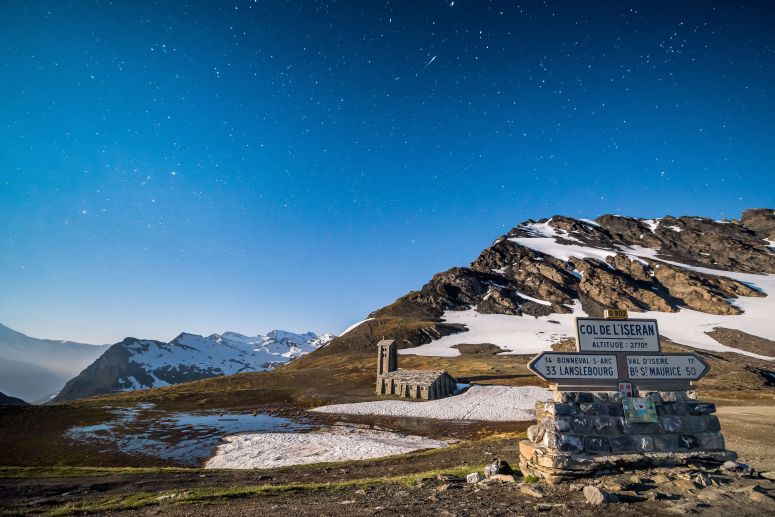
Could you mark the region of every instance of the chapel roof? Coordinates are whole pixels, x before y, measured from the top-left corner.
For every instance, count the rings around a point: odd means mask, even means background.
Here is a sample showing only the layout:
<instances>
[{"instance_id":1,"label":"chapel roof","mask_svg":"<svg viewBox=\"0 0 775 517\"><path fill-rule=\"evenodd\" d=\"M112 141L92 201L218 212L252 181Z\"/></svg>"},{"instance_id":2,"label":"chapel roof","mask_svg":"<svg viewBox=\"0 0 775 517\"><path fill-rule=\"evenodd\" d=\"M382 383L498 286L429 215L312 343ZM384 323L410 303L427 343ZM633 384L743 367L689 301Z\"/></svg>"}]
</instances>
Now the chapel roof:
<instances>
[{"instance_id":1,"label":"chapel roof","mask_svg":"<svg viewBox=\"0 0 775 517\"><path fill-rule=\"evenodd\" d=\"M435 371L431 370L409 370L400 369L382 374L383 378L400 380L406 383L417 384L423 384L430 385L440 377L448 373L443 370L439 370Z\"/></svg>"}]
</instances>

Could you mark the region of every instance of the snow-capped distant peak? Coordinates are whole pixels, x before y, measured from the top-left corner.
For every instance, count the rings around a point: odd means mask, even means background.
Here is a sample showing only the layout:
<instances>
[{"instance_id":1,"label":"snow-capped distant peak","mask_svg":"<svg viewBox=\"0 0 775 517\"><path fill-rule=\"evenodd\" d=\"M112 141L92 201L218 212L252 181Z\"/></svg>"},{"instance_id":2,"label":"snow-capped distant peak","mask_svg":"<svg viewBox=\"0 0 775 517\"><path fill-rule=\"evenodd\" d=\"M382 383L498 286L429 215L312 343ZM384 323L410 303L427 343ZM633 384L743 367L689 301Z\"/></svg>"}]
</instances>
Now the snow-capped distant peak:
<instances>
[{"instance_id":1,"label":"snow-capped distant peak","mask_svg":"<svg viewBox=\"0 0 775 517\"><path fill-rule=\"evenodd\" d=\"M336 338L335 334L328 333L324 333L310 341L316 343L319 348L326 345Z\"/></svg>"},{"instance_id":2,"label":"snow-capped distant peak","mask_svg":"<svg viewBox=\"0 0 775 517\"><path fill-rule=\"evenodd\" d=\"M328 334L318 336L312 332L300 334L274 329L266 335L248 336L235 332L203 336L184 332L168 343L157 341L128 338L114 346L124 350L108 350L105 355L112 354L112 358L105 360L115 372L112 377L95 375L90 369L95 366L95 372L101 371L97 364L101 358L69 383L57 401L111 391L158 387L209 377L247 372L267 371L313 351L331 341L335 336ZM97 381L101 386L94 386Z\"/></svg>"}]
</instances>

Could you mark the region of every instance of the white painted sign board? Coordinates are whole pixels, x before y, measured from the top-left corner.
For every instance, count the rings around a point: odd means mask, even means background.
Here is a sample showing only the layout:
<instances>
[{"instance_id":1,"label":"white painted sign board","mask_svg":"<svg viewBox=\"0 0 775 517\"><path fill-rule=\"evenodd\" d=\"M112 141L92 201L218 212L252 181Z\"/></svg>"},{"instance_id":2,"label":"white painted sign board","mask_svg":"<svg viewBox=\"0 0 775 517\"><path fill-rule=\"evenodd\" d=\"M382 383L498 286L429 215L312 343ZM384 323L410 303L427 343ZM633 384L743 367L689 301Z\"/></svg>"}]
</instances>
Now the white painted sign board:
<instances>
[{"instance_id":1,"label":"white painted sign board","mask_svg":"<svg viewBox=\"0 0 775 517\"><path fill-rule=\"evenodd\" d=\"M635 380L669 379L699 380L709 369L707 364L695 355L663 354L661 355L627 355L626 360L629 379Z\"/></svg>"},{"instance_id":2,"label":"white painted sign board","mask_svg":"<svg viewBox=\"0 0 775 517\"><path fill-rule=\"evenodd\" d=\"M619 320L576 317L577 337L577 349L582 352L660 352L659 335L656 319L635 319Z\"/></svg>"},{"instance_id":3,"label":"white painted sign board","mask_svg":"<svg viewBox=\"0 0 775 517\"><path fill-rule=\"evenodd\" d=\"M528 367L539 376L546 380L565 379L614 380L619 378L616 355L594 354L543 352L529 363Z\"/></svg>"}]
</instances>

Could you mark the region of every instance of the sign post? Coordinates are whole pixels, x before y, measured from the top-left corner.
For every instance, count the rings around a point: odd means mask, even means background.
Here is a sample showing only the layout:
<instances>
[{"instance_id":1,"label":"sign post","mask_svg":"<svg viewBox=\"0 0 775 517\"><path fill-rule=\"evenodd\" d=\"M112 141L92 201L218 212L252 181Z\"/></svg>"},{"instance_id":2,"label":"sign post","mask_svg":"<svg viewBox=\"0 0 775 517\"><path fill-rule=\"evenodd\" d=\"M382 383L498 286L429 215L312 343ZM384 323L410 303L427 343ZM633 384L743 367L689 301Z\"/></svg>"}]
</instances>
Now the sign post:
<instances>
[{"instance_id":1,"label":"sign post","mask_svg":"<svg viewBox=\"0 0 775 517\"><path fill-rule=\"evenodd\" d=\"M690 384L708 374L709 366L700 356L690 353L665 353L661 351L657 322L653 319L628 319L625 310L607 310L605 318L576 318L577 348L575 352L541 352L527 364L537 376L552 383L551 400L536 402L536 424L527 429L527 439L519 441L520 468L523 473L543 477L551 482L588 476L598 471L607 471L625 466L640 467L644 463L656 466L671 466L701 461L720 463L737 457L735 453L726 450L714 404L699 401Z\"/></svg>"},{"instance_id":2,"label":"sign post","mask_svg":"<svg viewBox=\"0 0 775 517\"><path fill-rule=\"evenodd\" d=\"M529 362L528 368L544 380L555 382L560 391L572 391L580 389L600 388L618 390L621 383L644 389L683 390L690 388L689 382L701 379L709 370L709 365L696 354L673 354L661 352L658 327L656 319L628 319L626 310L606 310L606 318L576 317L577 353L543 352Z\"/></svg>"}]
</instances>

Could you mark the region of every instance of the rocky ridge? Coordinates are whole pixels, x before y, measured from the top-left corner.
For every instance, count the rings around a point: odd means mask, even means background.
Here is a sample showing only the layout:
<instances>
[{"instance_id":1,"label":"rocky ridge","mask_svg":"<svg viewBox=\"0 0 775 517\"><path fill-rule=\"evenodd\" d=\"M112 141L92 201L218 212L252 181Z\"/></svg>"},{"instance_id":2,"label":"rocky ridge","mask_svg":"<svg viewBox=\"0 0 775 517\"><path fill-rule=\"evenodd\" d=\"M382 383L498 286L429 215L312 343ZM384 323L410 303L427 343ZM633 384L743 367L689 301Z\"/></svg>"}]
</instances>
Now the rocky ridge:
<instances>
[{"instance_id":1,"label":"rocky ridge","mask_svg":"<svg viewBox=\"0 0 775 517\"><path fill-rule=\"evenodd\" d=\"M29 405L29 403L19 398L13 397L0 392L0 405Z\"/></svg>"},{"instance_id":2,"label":"rocky ridge","mask_svg":"<svg viewBox=\"0 0 775 517\"><path fill-rule=\"evenodd\" d=\"M452 333L466 331L464 326L446 323L442 319L444 312L474 309L479 313L524 316L542 316L571 313L577 301L587 315L601 315L605 308L622 308L634 312L650 311L673 312L686 308L714 315L737 315L743 311L733 302L736 297L764 297L765 293L750 285L706 270L722 270L762 274L775 274L775 254L772 240L775 235L775 212L771 209L752 209L744 212L740 220L717 221L700 217L666 217L659 219L639 219L617 215L604 215L592 221L559 216L521 223L484 250L468 267L456 267L435 275L419 290L408 293L389 305L371 313L368 319L342 335L321 353L362 350L373 345L384 336L395 339L401 348L418 346ZM566 249L578 250L571 256L562 255Z\"/></svg>"}]
</instances>

